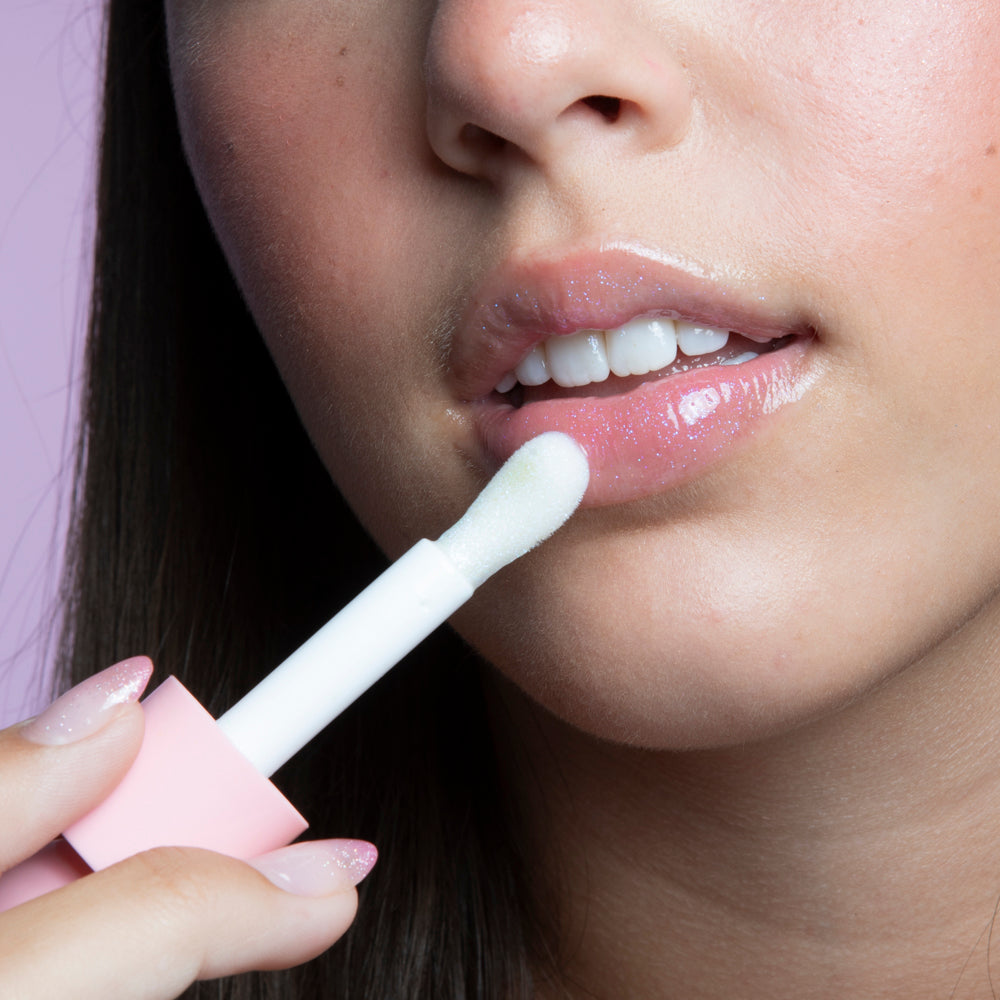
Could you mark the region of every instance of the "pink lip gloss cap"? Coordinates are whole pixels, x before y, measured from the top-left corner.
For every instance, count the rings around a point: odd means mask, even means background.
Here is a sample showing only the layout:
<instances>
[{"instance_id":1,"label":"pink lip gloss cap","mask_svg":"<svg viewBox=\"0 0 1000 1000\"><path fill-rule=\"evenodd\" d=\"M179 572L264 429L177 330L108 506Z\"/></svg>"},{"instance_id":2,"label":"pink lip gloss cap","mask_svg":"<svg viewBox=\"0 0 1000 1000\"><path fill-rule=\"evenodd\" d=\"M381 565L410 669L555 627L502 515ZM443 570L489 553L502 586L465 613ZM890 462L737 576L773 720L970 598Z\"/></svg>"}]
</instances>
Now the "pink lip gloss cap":
<instances>
[{"instance_id":1,"label":"pink lip gloss cap","mask_svg":"<svg viewBox=\"0 0 1000 1000\"><path fill-rule=\"evenodd\" d=\"M0 881L0 913L149 848L171 845L205 848L246 860L290 843L309 825L281 793L237 750L211 716L175 678L170 677L144 700L145 732L142 747L129 773L106 800L68 829L60 839L4 874Z\"/></svg>"},{"instance_id":2,"label":"pink lip gloss cap","mask_svg":"<svg viewBox=\"0 0 1000 1000\"><path fill-rule=\"evenodd\" d=\"M232 744L207 711L175 678L169 677L143 703L146 729L141 751L127 776L105 801L63 832L66 840L92 869L98 870L147 849L165 845L201 847L246 860L291 842L308 827L306 821L268 779L262 776Z\"/></svg>"},{"instance_id":3,"label":"pink lip gloss cap","mask_svg":"<svg viewBox=\"0 0 1000 1000\"><path fill-rule=\"evenodd\" d=\"M30 858L5 872L0 880L0 913L68 884L92 871L62 838L54 841Z\"/></svg>"}]
</instances>

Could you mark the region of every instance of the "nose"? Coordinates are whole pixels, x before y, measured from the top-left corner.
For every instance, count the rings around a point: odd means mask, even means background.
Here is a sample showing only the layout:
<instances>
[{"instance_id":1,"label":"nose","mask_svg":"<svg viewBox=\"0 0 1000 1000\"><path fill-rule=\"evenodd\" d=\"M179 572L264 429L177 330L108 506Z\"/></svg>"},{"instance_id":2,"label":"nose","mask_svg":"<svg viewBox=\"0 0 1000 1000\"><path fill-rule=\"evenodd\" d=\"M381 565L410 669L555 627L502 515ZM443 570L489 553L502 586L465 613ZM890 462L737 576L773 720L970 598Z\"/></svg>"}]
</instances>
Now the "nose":
<instances>
[{"instance_id":1,"label":"nose","mask_svg":"<svg viewBox=\"0 0 1000 1000\"><path fill-rule=\"evenodd\" d=\"M611 145L621 154L640 154L666 149L682 140L692 113L690 87L686 71L652 24L643 22L634 5L595 0L440 0L431 27L424 69L428 94L428 133L433 150L442 161L461 173L493 180L506 161L525 157L544 170L557 170L561 159L592 148L595 141Z\"/></svg>"}]
</instances>

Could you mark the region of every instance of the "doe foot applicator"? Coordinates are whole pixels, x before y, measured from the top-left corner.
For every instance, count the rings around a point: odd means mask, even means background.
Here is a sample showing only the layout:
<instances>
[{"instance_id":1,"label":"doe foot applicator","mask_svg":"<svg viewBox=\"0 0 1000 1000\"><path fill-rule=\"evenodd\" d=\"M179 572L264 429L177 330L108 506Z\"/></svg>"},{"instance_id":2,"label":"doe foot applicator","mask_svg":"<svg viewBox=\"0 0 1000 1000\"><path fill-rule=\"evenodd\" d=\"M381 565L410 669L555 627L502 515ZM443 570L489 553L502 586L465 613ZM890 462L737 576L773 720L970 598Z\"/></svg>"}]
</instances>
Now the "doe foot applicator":
<instances>
[{"instance_id":1,"label":"doe foot applicator","mask_svg":"<svg viewBox=\"0 0 1000 1000\"><path fill-rule=\"evenodd\" d=\"M125 778L104 802L65 831L64 838L0 877L0 911L137 853L158 846L202 847L245 860L287 844L307 828L306 821L268 779L273 773L457 609L486 579L551 535L577 509L589 481L588 461L578 444L566 435L550 431L529 441L506 462L458 522L435 541L421 540L217 721L171 676L144 701L145 735L139 755Z\"/></svg>"}]
</instances>

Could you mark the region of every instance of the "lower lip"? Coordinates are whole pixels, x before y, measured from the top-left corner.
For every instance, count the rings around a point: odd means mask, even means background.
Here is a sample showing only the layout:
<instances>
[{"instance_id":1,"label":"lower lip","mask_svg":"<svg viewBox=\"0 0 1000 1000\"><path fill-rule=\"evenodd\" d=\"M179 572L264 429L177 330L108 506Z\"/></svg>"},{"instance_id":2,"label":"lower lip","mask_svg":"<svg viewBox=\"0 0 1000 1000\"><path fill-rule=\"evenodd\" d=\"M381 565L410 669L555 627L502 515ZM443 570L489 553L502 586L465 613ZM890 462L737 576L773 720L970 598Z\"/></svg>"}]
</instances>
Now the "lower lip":
<instances>
[{"instance_id":1,"label":"lower lip","mask_svg":"<svg viewBox=\"0 0 1000 1000\"><path fill-rule=\"evenodd\" d=\"M495 395L476 403L475 421L483 448L499 464L527 441L545 431L558 430L570 435L584 447L591 465L591 481L583 501L585 506L601 506L631 501L679 486L736 453L774 414L802 398L811 383L805 340L796 340L787 346L738 366L712 366L647 382L622 395L541 400L516 408Z\"/></svg>"}]
</instances>

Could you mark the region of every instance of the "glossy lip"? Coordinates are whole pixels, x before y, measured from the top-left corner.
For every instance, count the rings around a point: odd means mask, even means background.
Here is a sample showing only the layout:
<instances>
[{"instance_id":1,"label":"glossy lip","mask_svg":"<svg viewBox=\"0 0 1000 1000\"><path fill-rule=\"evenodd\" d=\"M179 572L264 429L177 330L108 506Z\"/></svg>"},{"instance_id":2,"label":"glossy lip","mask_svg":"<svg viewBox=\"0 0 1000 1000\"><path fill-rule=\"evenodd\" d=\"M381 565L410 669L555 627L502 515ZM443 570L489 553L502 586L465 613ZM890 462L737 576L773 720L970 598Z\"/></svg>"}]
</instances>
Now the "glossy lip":
<instances>
[{"instance_id":1,"label":"glossy lip","mask_svg":"<svg viewBox=\"0 0 1000 1000\"><path fill-rule=\"evenodd\" d=\"M454 393L469 406L479 448L489 464L499 464L527 440L546 430L560 430L576 438L589 454L592 476L583 504L595 506L625 502L669 489L689 480L740 449L773 414L801 398L814 380L809 351L817 329L800 314L768 306L764 295L748 296L635 252L616 249L560 257L537 257L507 263L480 288L453 342L449 361ZM711 366L669 376L651 375L619 394L588 396L585 387L568 397L564 392L517 407L492 389L537 342L583 329L611 329L637 316L668 316L735 332L761 342L791 337L787 345L738 366Z\"/></svg>"}]
</instances>

